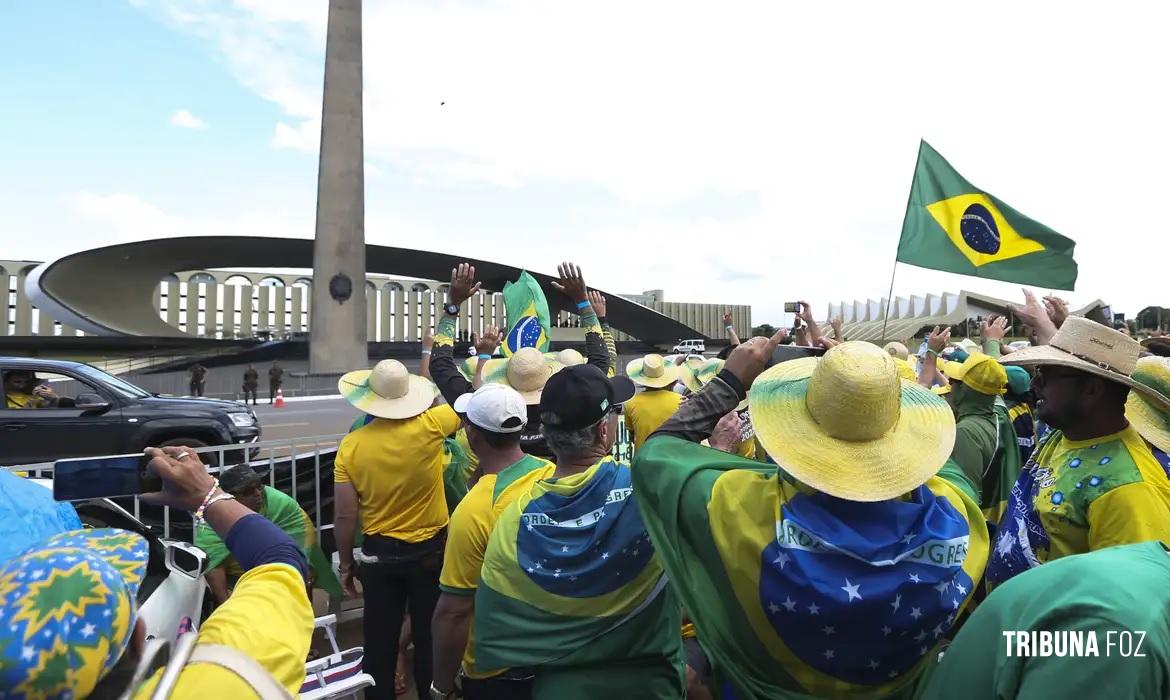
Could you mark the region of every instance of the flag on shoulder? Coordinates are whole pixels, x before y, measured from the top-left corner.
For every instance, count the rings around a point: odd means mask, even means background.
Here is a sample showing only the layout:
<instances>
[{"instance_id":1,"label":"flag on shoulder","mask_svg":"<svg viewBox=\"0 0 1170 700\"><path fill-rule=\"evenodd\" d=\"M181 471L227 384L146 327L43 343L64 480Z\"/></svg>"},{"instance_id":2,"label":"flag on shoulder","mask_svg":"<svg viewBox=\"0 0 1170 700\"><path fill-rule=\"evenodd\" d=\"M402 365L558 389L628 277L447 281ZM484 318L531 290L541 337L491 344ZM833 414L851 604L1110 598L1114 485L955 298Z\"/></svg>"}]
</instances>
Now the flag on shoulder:
<instances>
[{"instance_id":1,"label":"flag on shoulder","mask_svg":"<svg viewBox=\"0 0 1170 700\"><path fill-rule=\"evenodd\" d=\"M502 291L504 298L508 331L502 346L503 354L509 357L523 347L533 347L542 352L546 352L549 348L551 323L547 300L538 282L528 272L523 271L516 282L507 282Z\"/></svg>"},{"instance_id":2,"label":"flag on shoulder","mask_svg":"<svg viewBox=\"0 0 1170 700\"><path fill-rule=\"evenodd\" d=\"M678 697L682 694L681 614L632 496L630 468L609 457L580 475L541 481L503 512L489 541L475 600L476 619L473 634L476 672L484 673L507 668L533 668L538 694L562 698L597 697L589 693L608 687L614 697Z\"/></svg>"},{"instance_id":3,"label":"flag on shoulder","mask_svg":"<svg viewBox=\"0 0 1170 700\"><path fill-rule=\"evenodd\" d=\"M1023 215L1005 203L968 182L924 140L921 144L897 255L897 261L917 266L990 279L1028 284L1055 289L1074 290L1078 270L1073 255L1075 243L1044 225Z\"/></svg>"}]
</instances>

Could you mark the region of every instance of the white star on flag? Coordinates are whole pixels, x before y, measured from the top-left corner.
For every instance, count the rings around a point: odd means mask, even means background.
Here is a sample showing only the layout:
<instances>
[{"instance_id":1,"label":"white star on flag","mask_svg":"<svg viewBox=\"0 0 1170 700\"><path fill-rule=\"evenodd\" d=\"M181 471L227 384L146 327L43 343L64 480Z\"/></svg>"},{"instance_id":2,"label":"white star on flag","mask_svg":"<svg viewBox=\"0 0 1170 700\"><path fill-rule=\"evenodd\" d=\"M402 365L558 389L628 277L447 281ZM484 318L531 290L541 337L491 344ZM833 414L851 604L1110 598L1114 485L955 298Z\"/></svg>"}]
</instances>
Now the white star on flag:
<instances>
[{"instance_id":1,"label":"white star on flag","mask_svg":"<svg viewBox=\"0 0 1170 700\"><path fill-rule=\"evenodd\" d=\"M827 635L831 635L835 634L835 627L831 626L826 626L821 629Z\"/></svg>"},{"instance_id":2,"label":"white star on flag","mask_svg":"<svg viewBox=\"0 0 1170 700\"><path fill-rule=\"evenodd\" d=\"M810 614L815 615L819 615L820 608L814 602L808 607Z\"/></svg>"},{"instance_id":3,"label":"white star on flag","mask_svg":"<svg viewBox=\"0 0 1170 700\"><path fill-rule=\"evenodd\" d=\"M82 632L82 637L88 638L94 635L96 631L96 626L91 623L88 623L83 627Z\"/></svg>"},{"instance_id":4,"label":"white star on flag","mask_svg":"<svg viewBox=\"0 0 1170 700\"><path fill-rule=\"evenodd\" d=\"M535 565L536 568L539 569L541 568L541 565L538 561Z\"/></svg>"},{"instance_id":5,"label":"white star on flag","mask_svg":"<svg viewBox=\"0 0 1170 700\"><path fill-rule=\"evenodd\" d=\"M631 556L635 557L638 556L639 551L638 549L634 549L631 554Z\"/></svg>"},{"instance_id":6,"label":"white star on flag","mask_svg":"<svg viewBox=\"0 0 1170 700\"><path fill-rule=\"evenodd\" d=\"M569 551L569 547L567 545L563 545L561 549L562 552L567 552Z\"/></svg>"},{"instance_id":7,"label":"white star on flag","mask_svg":"<svg viewBox=\"0 0 1170 700\"><path fill-rule=\"evenodd\" d=\"M911 543L916 536L917 533L911 532L902 538L902 542L907 544Z\"/></svg>"},{"instance_id":8,"label":"white star on flag","mask_svg":"<svg viewBox=\"0 0 1170 700\"><path fill-rule=\"evenodd\" d=\"M899 611L901 598L900 594L898 594L895 599L891 604L891 606L895 612Z\"/></svg>"},{"instance_id":9,"label":"white star on flag","mask_svg":"<svg viewBox=\"0 0 1170 700\"><path fill-rule=\"evenodd\" d=\"M790 561L791 557L783 551L779 551L776 558L771 562L774 564L779 564L781 569Z\"/></svg>"},{"instance_id":10,"label":"white star on flag","mask_svg":"<svg viewBox=\"0 0 1170 700\"><path fill-rule=\"evenodd\" d=\"M875 660L871 660L867 663L868 667L872 670L876 670L881 665Z\"/></svg>"},{"instance_id":11,"label":"white star on flag","mask_svg":"<svg viewBox=\"0 0 1170 700\"><path fill-rule=\"evenodd\" d=\"M36 648L29 646L22 646L22 659L26 661L31 661L36 655Z\"/></svg>"},{"instance_id":12,"label":"white star on flag","mask_svg":"<svg viewBox=\"0 0 1170 700\"><path fill-rule=\"evenodd\" d=\"M941 637L943 631L940 625L936 625L932 631L935 638Z\"/></svg>"},{"instance_id":13,"label":"white star on flag","mask_svg":"<svg viewBox=\"0 0 1170 700\"><path fill-rule=\"evenodd\" d=\"M1011 552L1014 546L1014 538L1009 531L1005 530L998 540L996 548L997 552L1001 558L1006 558Z\"/></svg>"},{"instance_id":14,"label":"white star on flag","mask_svg":"<svg viewBox=\"0 0 1170 700\"><path fill-rule=\"evenodd\" d=\"M922 646L921 648L920 646L919 654L921 655L925 655L929 650L930 649L926 646Z\"/></svg>"},{"instance_id":15,"label":"white star on flag","mask_svg":"<svg viewBox=\"0 0 1170 700\"><path fill-rule=\"evenodd\" d=\"M953 599L952 602L953 608L957 610L959 608L960 604L960 603L957 599Z\"/></svg>"},{"instance_id":16,"label":"white star on flag","mask_svg":"<svg viewBox=\"0 0 1170 700\"><path fill-rule=\"evenodd\" d=\"M894 678L898 675L896 671L890 671L888 675L888 678Z\"/></svg>"},{"instance_id":17,"label":"white star on flag","mask_svg":"<svg viewBox=\"0 0 1170 700\"><path fill-rule=\"evenodd\" d=\"M827 660L834 658L835 653L834 650L828 649L824 652L824 656Z\"/></svg>"},{"instance_id":18,"label":"white star on flag","mask_svg":"<svg viewBox=\"0 0 1170 700\"><path fill-rule=\"evenodd\" d=\"M534 573L534 569L532 567L528 567L527 570L527 571L529 574Z\"/></svg>"},{"instance_id":19,"label":"white star on flag","mask_svg":"<svg viewBox=\"0 0 1170 700\"><path fill-rule=\"evenodd\" d=\"M796 602L792 600L789 596L785 596L787 597L782 605L790 612L794 612L797 606Z\"/></svg>"},{"instance_id":20,"label":"white star on flag","mask_svg":"<svg viewBox=\"0 0 1170 700\"><path fill-rule=\"evenodd\" d=\"M775 614L779 612L780 607L773 601L768 604L768 609L771 614Z\"/></svg>"},{"instance_id":21,"label":"white star on flag","mask_svg":"<svg viewBox=\"0 0 1170 700\"><path fill-rule=\"evenodd\" d=\"M571 582L575 582L577 579L578 578L574 575L575 576L570 576L570 580Z\"/></svg>"},{"instance_id":22,"label":"white star on flag","mask_svg":"<svg viewBox=\"0 0 1170 700\"><path fill-rule=\"evenodd\" d=\"M920 618L922 614L919 608L915 607L911 610L910 616L916 620Z\"/></svg>"},{"instance_id":23,"label":"white star on flag","mask_svg":"<svg viewBox=\"0 0 1170 700\"><path fill-rule=\"evenodd\" d=\"M883 635L888 636L892 631L892 629L888 626L884 626L880 629L883 633Z\"/></svg>"},{"instance_id":24,"label":"white star on flag","mask_svg":"<svg viewBox=\"0 0 1170 700\"><path fill-rule=\"evenodd\" d=\"M859 593L859 584L852 584L846 577L844 586L840 587L840 589L846 592L848 596L847 602L851 602L854 598L861 600L862 598Z\"/></svg>"},{"instance_id":25,"label":"white star on flag","mask_svg":"<svg viewBox=\"0 0 1170 700\"><path fill-rule=\"evenodd\" d=\"M925 639L927 635L925 631L921 631L916 635L914 636L914 640L920 644Z\"/></svg>"},{"instance_id":26,"label":"white star on flag","mask_svg":"<svg viewBox=\"0 0 1170 700\"><path fill-rule=\"evenodd\" d=\"M915 583L919 583L921 582L920 577L916 574L910 574L910 580Z\"/></svg>"},{"instance_id":27,"label":"white star on flag","mask_svg":"<svg viewBox=\"0 0 1170 700\"><path fill-rule=\"evenodd\" d=\"M956 588L961 595L965 595L967 593L967 589L959 583L955 583Z\"/></svg>"},{"instance_id":28,"label":"white star on flag","mask_svg":"<svg viewBox=\"0 0 1170 700\"><path fill-rule=\"evenodd\" d=\"M944 581L934 587L938 592L942 593L946 592L950 585L950 581Z\"/></svg>"},{"instance_id":29,"label":"white star on flag","mask_svg":"<svg viewBox=\"0 0 1170 700\"><path fill-rule=\"evenodd\" d=\"M534 530L534 526L530 523L529 522L526 526L526 527L528 531L532 531Z\"/></svg>"},{"instance_id":30,"label":"white star on flag","mask_svg":"<svg viewBox=\"0 0 1170 700\"><path fill-rule=\"evenodd\" d=\"M603 560L608 559L609 555L609 553L608 552L604 552L602 555L602 558Z\"/></svg>"}]
</instances>

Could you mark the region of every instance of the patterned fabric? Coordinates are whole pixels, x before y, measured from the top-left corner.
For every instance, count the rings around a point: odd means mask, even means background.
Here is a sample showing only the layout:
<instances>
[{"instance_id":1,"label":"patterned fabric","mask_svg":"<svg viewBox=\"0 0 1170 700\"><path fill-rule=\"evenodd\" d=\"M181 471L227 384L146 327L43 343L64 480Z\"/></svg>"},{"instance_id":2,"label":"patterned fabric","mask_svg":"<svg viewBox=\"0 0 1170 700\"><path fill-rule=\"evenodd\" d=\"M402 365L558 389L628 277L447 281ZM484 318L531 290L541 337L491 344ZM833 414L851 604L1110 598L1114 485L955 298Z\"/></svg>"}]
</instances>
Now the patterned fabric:
<instances>
[{"instance_id":1,"label":"patterned fabric","mask_svg":"<svg viewBox=\"0 0 1170 700\"><path fill-rule=\"evenodd\" d=\"M132 533L110 529L72 531L55 535L0 566L0 695L8 699L85 697L122 656L133 633L137 612L136 594L145 574L149 550L146 540Z\"/></svg>"},{"instance_id":2,"label":"patterned fabric","mask_svg":"<svg viewBox=\"0 0 1170 700\"><path fill-rule=\"evenodd\" d=\"M1071 441L1054 430L1036 451L1017 479L998 527L986 576L991 587L1053 559L1121 544L1153 540L1170 541L1170 484L1165 470L1133 427L1095 440Z\"/></svg>"},{"instance_id":3,"label":"patterned fabric","mask_svg":"<svg viewBox=\"0 0 1170 700\"><path fill-rule=\"evenodd\" d=\"M52 535L81 528L82 524L74 508L70 503L54 501L50 490L40 484L0 468L0 562L6 561Z\"/></svg>"}]
</instances>

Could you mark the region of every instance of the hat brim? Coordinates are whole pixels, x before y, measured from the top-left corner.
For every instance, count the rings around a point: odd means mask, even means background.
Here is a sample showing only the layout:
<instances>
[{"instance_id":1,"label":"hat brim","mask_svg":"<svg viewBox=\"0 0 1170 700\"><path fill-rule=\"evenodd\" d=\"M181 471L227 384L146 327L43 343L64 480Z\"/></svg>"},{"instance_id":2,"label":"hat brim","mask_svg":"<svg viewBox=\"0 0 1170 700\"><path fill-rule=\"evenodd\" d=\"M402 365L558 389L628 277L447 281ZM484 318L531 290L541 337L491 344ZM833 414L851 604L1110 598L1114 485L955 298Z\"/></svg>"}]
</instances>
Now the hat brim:
<instances>
[{"instance_id":1,"label":"hat brim","mask_svg":"<svg viewBox=\"0 0 1170 700\"><path fill-rule=\"evenodd\" d=\"M626 374L635 384L649 388L663 388L680 380L681 376L679 365L664 364L662 376L650 377L645 374L644 359L639 358L628 363L626 367Z\"/></svg>"},{"instance_id":2,"label":"hat brim","mask_svg":"<svg viewBox=\"0 0 1170 700\"><path fill-rule=\"evenodd\" d=\"M614 395L613 402L619 405L627 402L632 399L636 392L636 387L632 380L627 377L620 376L616 376L608 379Z\"/></svg>"},{"instance_id":3,"label":"hat brim","mask_svg":"<svg viewBox=\"0 0 1170 700\"><path fill-rule=\"evenodd\" d=\"M535 405L539 404L544 385L537 389L528 391L523 391L512 385L507 376L507 365L510 358L495 358L485 362L483 373L483 382L501 384L515 389L522 397L527 405ZM546 355L544 361L549 372L545 378L545 383L553 375L566 367L553 357L551 358Z\"/></svg>"},{"instance_id":4,"label":"hat brim","mask_svg":"<svg viewBox=\"0 0 1170 700\"><path fill-rule=\"evenodd\" d=\"M1163 452L1170 453L1170 415L1154 407L1142 394L1131 392L1127 400L1125 411L1125 416L1128 421L1142 437Z\"/></svg>"},{"instance_id":5,"label":"hat brim","mask_svg":"<svg viewBox=\"0 0 1170 700\"><path fill-rule=\"evenodd\" d=\"M878 439L861 442L843 440L829 435L813 418L806 405L809 382L819 358L804 358L775 365L756 378L749 393L750 416L757 436L767 452L785 472L809 487L830 495L851 501L870 502L892 499L912 491L927 482L944 464L951 454L956 432L954 416L948 404L929 390L909 381L901 380L901 405L899 419L893 427Z\"/></svg>"},{"instance_id":6,"label":"hat brim","mask_svg":"<svg viewBox=\"0 0 1170 700\"><path fill-rule=\"evenodd\" d=\"M434 402L436 396L435 385L423 377L413 375L408 376L408 390L404 396L392 399L380 396L373 391L368 382L373 370L357 370L343 375L338 383L338 390L349 403L362 412L379 418L394 419L404 419L418 416L430 408Z\"/></svg>"},{"instance_id":7,"label":"hat brim","mask_svg":"<svg viewBox=\"0 0 1170 700\"><path fill-rule=\"evenodd\" d=\"M1099 366L1049 345L1029 347L1012 353L999 360L1006 365L1033 366L1062 366L1092 374L1114 382L1122 384L1137 392L1149 401L1150 405L1158 410L1170 412L1170 399L1152 388L1134 380L1128 376Z\"/></svg>"}]
</instances>

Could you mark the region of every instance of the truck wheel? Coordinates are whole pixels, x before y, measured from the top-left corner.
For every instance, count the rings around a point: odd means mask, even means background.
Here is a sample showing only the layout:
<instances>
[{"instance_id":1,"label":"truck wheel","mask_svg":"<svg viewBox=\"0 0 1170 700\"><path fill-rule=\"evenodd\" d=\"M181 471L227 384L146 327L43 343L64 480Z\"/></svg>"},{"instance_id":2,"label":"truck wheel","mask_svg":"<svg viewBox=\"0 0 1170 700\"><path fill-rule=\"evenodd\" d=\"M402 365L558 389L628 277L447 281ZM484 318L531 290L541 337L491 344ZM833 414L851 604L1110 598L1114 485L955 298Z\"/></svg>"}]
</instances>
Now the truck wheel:
<instances>
[{"instance_id":1,"label":"truck wheel","mask_svg":"<svg viewBox=\"0 0 1170 700\"><path fill-rule=\"evenodd\" d=\"M209 447L208 443L198 439L192 438L173 438L158 444L159 447L177 446L182 447L198 448ZM219 466L218 454L201 454L199 458L207 465L213 467Z\"/></svg>"}]
</instances>

